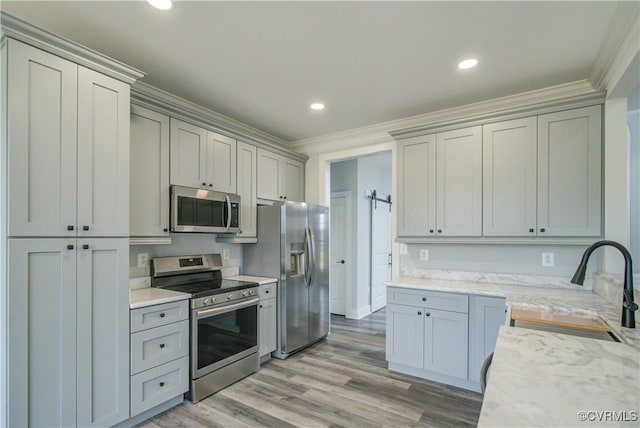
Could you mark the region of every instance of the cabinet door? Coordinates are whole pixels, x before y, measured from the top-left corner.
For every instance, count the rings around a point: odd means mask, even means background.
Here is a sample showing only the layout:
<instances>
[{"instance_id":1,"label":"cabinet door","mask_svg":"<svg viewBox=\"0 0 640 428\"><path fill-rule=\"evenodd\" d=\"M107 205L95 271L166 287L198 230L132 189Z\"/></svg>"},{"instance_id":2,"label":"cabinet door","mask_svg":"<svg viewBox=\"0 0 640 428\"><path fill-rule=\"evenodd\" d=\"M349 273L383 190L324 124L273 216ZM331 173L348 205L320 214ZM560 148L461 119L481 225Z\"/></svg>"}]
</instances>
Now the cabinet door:
<instances>
[{"instance_id":1,"label":"cabinet door","mask_svg":"<svg viewBox=\"0 0 640 428\"><path fill-rule=\"evenodd\" d=\"M128 239L78 239L77 274L77 375L78 425L86 427L93 426L112 426L128 418L129 414L129 292L128 288L129 252Z\"/></svg>"},{"instance_id":2,"label":"cabinet door","mask_svg":"<svg viewBox=\"0 0 640 428\"><path fill-rule=\"evenodd\" d=\"M206 145L207 131L199 127L172 118L170 121L170 183L174 185L178 185L190 187L207 187L206 156Z\"/></svg>"},{"instance_id":3,"label":"cabinet door","mask_svg":"<svg viewBox=\"0 0 640 428\"><path fill-rule=\"evenodd\" d=\"M266 150L258 148L257 154L258 158L257 165L257 197L261 199L281 200L283 195L283 189L280 188L280 178L282 174L281 170L282 166L280 156Z\"/></svg>"},{"instance_id":4,"label":"cabinet door","mask_svg":"<svg viewBox=\"0 0 640 428\"><path fill-rule=\"evenodd\" d=\"M398 145L398 236L435 236L436 227L436 135L427 135L427 136L408 139Z\"/></svg>"},{"instance_id":5,"label":"cabinet door","mask_svg":"<svg viewBox=\"0 0 640 428\"><path fill-rule=\"evenodd\" d=\"M8 47L7 103L8 125L6 130L8 138L8 236L75 236L75 230L68 230L69 226L75 229L76 223L76 158L77 136L77 65L12 39L7 39Z\"/></svg>"},{"instance_id":6,"label":"cabinet door","mask_svg":"<svg viewBox=\"0 0 640 428\"><path fill-rule=\"evenodd\" d=\"M78 165L77 169L78 221L78 236L112 236L125 237L129 235L129 151L130 125L130 89L129 85L83 67L78 67Z\"/></svg>"},{"instance_id":7,"label":"cabinet door","mask_svg":"<svg viewBox=\"0 0 640 428\"><path fill-rule=\"evenodd\" d=\"M538 236L601 236L602 191L601 187L602 171L602 153L601 106L594 106L538 116Z\"/></svg>"},{"instance_id":8,"label":"cabinet door","mask_svg":"<svg viewBox=\"0 0 640 428\"><path fill-rule=\"evenodd\" d=\"M213 190L230 193L236 193L236 140L223 135L208 131L207 134L207 161L206 165L207 173L207 187Z\"/></svg>"},{"instance_id":9,"label":"cabinet door","mask_svg":"<svg viewBox=\"0 0 640 428\"><path fill-rule=\"evenodd\" d=\"M476 296L471 294L470 298L469 347L469 373L468 380L480 383L480 374L482 365L487 356L494 351L500 326L505 325L506 311L506 303L504 298Z\"/></svg>"},{"instance_id":10,"label":"cabinet door","mask_svg":"<svg viewBox=\"0 0 640 428\"><path fill-rule=\"evenodd\" d=\"M272 298L272 299L261 300L260 305L260 332L259 355L262 356L269 354L276 350L276 324L277 320L276 315L276 309L277 299Z\"/></svg>"},{"instance_id":11,"label":"cabinet door","mask_svg":"<svg viewBox=\"0 0 640 428\"><path fill-rule=\"evenodd\" d=\"M243 237L257 237L257 150L254 146L238 141L237 144L237 193L241 197L240 216L241 231L237 235Z\"/></svg>"},{"instance_id":12,"label":"cabinet door","mask_svg":"<svg viewBox=\"0 0 640 428\"><path fill-rule=\"evenodd\" d=\"M483 236L536 236L536 211L537 185L536 180L537 158L537 117L532 117L484 125L483 133Z\"/></svg>"},{"instance_id":13,"label":"cabinet door","mask_svg":"<svg viewBox=\"0 0 640 428\"><path fill-rule=\"evenodd\" d=\"M134 105L131 109L130 173L130 235L135 237L168 235L169 209L169 117L165 115Z\"/></svg>"},{"instance_id":14,"label":"cabinet door","mask_svg":"<svg viewBox=\"0 0 640 428\"><path fill-rule=\"evenodd\" d=\"M304 166L301 162L291 159L283 157L282 159L283 167L282 165L283 173L282 177L283 181L279 188L283 190L283 199L302 202L304 201Z\"/></svg>"},{"instance_id":15,"label":"cabinet door","mask_svg":"<svg viewBox=\"0 0 640 428\"><path fill-rule=\"evenodd\" d=\"M8 426L76 426L76 262L75 239L10 239L8 243L8 272L7 309L8 315L7 392Z\"/></svg>"},{"instance_id":16,"label":"cabinet door","mask_svg":"<svg viewBox=\"0 0 640 428\"><path fill-rule=\"evenodd\" d=\"M418 368L423 368L425 341L424 343L425 325L425 313L424 309L415 307L392 304L388 304L386 309L387 313L386 330L386 357L387 361Z\"/></svg>"},{"instance_id":17,"label":"cabinet door","mask_svg":"<svg viewBox=\"0 0 640 428\"><path fill-rule=\"evenodd\" d=\"M463 313L426 309L424 333L424 369L447 375L467 379L468 347L468 314Z\"/></svg>"},{"instance_id":18,"label":"cabinet door","mask_svg":"<svg viewBox=\"0 0 640 428\"><path fill-rule=\"evenodd\" d=\"M482 230L482 126L476 126L437 134L437 236L481 236Z\"/></svg>"}]
</instances>

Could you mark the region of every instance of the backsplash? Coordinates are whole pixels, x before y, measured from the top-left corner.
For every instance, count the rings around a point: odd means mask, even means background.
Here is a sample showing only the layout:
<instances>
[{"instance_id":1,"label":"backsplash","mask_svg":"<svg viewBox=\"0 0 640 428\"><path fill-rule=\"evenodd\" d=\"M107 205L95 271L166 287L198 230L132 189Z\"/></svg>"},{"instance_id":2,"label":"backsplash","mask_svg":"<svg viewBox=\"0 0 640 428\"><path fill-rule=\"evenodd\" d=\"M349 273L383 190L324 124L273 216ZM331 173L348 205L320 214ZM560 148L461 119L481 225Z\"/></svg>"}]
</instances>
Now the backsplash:
<instances>
[{"instance_id":1,"label":"backsplash","mask_svg":"<svg viewBox=\"0 0 640 428\"><path fill-rule=\"evenodd\" d=\"M218 253L224 255L224 250L228 250L229 256L228 260L223 257L223 276L233 276L225 271L229 268L236 268L236 271L242 268L242 249L241 244L219 243L215 241L215 235L209 234L197 234L171 234L172 243L165 245L134 245L130 246L130 278L148 277L150 274L150 267L138 267L138 254L148 254L149 260L157 257L176 256L181 256Z\"/></svg>"},{"instance_id":2,"label":"backsplash","mask_svg":"<svg viewBox=\"0 0 640 428\"><path fill-rule=\"evenodd\" d=\"M594 283L593 287L595 292L601 296L606 300L614 304L621 304L623 293L623 274L613 274L602 272L594 275ZM640 301L640 274L635 274L633 279L634 283L634 299L636 302Z\"/></svg>"}]
</instances>

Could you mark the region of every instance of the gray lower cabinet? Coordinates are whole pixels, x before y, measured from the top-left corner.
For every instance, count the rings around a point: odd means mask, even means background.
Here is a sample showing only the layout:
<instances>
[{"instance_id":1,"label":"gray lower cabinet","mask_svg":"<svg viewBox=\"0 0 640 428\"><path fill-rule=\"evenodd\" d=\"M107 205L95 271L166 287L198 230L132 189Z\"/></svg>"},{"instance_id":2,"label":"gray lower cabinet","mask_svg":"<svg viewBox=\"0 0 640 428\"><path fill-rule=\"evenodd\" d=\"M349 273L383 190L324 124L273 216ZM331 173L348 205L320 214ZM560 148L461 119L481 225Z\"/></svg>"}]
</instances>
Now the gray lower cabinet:
<instances>
[{"instance_id":1,"label":"gray lower cabinet","mask_svg":"<svg viewBox=\"0 0 640 428\"><path fill-rule=\"evenodd\" d=\"M131 375L130 379L131 395L131 417L136 416L150 409L185 393L189 388L189 324L188 299L180 301L145 307L131 310Z\"/></svg>"},{"instance_id":2,"label":"gray lower cabinet","mask_svg":"<svg viewBox=\"0 0 640 428\"><path fill-rule=\"evenodd\" d=\"M272 352L276 350L277 344L277 282L264 284L259 287L260 304L259 311L259 353L260 357L266 357Z\"/></svg>"},{"instance_id":3,"label":"gray lower cabinet","mask_svg":"<svg viewBox=\"0 0 640 428\"><path fill-rule=\"evenodd\" d=\"M492 297L395 287L388 286L387 292L386 358L389 363L388 369L480 392L480 370L485 359L495 348L499 327L505 323L505 299L500 297Z\"/></svg>"},{"instance_id":4,"label":"gray lower cabinet","mask_svg":"<svg viewBox=\"0 0 640 428\"><path fill-rule=\"evenodd\" d=\"M11 327L8 332L8 426L110 426L125 420L129 413L129 389L127 377L129 363L128 282L128 238L70 239L66 238L30 239L9 239L8 288L8 322Z\"/></svg>"},{"instance_id":5,"label":"gray lower cabinet","mask_svg":"<svg viewBox=\"0 0 640 428\"><path fill-rule=\"evenodd\" d=\"M482 366L487 356L494 351L496 344L499 328L505 324L506 310L506 299L501 297L493 297L470 295L469 324L469 380L475 382L480 382L480 375Z\"/></svg>"}]
</instances>

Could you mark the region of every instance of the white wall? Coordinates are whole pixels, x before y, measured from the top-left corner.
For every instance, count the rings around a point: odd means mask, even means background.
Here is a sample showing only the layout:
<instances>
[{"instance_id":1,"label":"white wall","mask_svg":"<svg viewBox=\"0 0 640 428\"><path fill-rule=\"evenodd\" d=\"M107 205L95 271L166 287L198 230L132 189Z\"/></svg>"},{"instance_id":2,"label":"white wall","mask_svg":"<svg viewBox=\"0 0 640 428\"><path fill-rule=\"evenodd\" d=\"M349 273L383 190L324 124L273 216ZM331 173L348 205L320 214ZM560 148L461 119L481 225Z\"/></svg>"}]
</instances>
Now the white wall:
<instances>
[{"instance_id":1,"label":"white wall","mask_svg":"<svg viewBox=\"0 0 640 428\"><path fill-rule=\"evenodd\" d=\"M172 244L162 245L134 245L130 246L130 277L133 278L147 276L150 274L149 268L137 268L138 253L147 253L150 259L158 257L175 256L181 256L207 254L222 254L225 248L229 248L230 256L228 260L223 260L223 266L228 267L242 267L242 248L240 244L216 243L214 235L208 234L172 234Z\"/></svg>"}]
</instances>

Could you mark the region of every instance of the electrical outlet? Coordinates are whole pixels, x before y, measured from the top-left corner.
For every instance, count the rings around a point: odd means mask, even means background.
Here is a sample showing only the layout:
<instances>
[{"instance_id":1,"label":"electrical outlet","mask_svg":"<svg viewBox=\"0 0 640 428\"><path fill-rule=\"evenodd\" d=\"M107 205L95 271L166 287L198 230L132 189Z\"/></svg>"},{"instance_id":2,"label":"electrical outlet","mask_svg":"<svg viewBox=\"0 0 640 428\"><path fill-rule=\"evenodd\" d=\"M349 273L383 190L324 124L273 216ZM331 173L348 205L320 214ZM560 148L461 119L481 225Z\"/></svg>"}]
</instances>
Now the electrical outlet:
<instances>
[{"instance_id":1,"label":"electrical outlet","mask_svg":"<svg viewBox=\"0 0 640 428\"><path fill-rule=\"evenodd\" d=\"M149 267L149 257L148 253L141 253L139 254L138 255L138 268L145 268Z\"/></svg>"},{"instance_id":2,"label":"electrical outlet","mask_svg":"<svg viewBox=\"0 0 640 428\"><path fill-rule=\"evenodd\" d=\"M428 261L429 259L429 250L427 249L420 249L420 260L424 261Z\"/></svg>"},{"instance_id":3,"label":"electrical outlet","mask_svg":"<svg viewBox=\"0 0 640 428\"><path fill-rule=\"evenodd\" d=\"M399 251L400 255L407 255L408 253L408 251L407 244L403 243L400 243L399 246Z\"/></svg>"},{"instance_id":4,"label":"electrical outlet","mask_svg":"<svg viewBox=\"0 0 640 428\"><path fill-rule=\"evenodd\" d=\"M554 253L542 253L542 266L545 267L552 267L555 265L554 258Z\"/></svg>"},{"instance_id":5,"label":"electrical outlet","mask_svg":"<svg viewBox=\"0 0 640 428\"><path fill-rule=\"evenodd\" d=\"M224 248L222 254L223 252L223 259L225 260L229 260L230 256L230 250L228 248Z\"/></svg>"}]
</instances>

